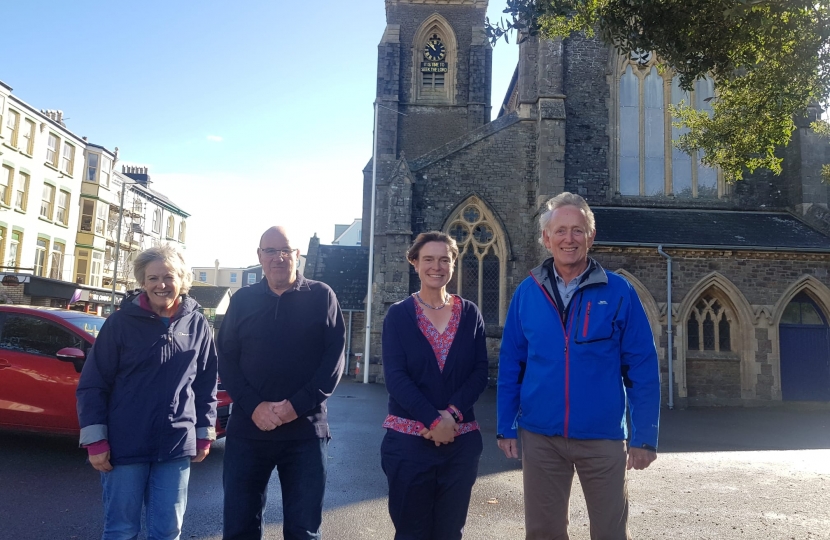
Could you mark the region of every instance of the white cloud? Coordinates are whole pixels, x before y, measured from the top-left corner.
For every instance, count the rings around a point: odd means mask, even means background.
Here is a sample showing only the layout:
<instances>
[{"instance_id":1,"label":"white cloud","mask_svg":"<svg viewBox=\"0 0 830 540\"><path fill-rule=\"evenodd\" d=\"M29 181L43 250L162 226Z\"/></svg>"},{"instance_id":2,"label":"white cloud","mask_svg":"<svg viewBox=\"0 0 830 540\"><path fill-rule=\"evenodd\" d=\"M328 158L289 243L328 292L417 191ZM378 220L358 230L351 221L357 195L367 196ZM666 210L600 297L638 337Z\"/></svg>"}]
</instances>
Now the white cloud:
<instances>
[{"instance_id":1,"label":"white cloud","mask_svg":"<svg viewBox=\"0 0 830 540\"><path fill-rule=\"evenodd\" d=\"M223 137L215 135L209 135L206 137L208 141L217 142L221 142L223 141Z\"/></svg>"}]
</instances>

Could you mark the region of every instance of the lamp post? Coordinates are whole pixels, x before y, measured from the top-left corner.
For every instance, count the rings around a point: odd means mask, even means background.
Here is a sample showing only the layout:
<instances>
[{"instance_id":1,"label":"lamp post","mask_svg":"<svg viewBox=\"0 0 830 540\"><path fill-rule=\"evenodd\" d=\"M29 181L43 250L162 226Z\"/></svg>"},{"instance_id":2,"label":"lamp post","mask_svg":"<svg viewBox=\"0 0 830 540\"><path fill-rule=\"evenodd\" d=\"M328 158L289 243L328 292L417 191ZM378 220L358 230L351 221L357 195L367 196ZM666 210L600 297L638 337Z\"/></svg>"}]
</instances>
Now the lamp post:
<instances>
[{"instance_id":1,"label":"lamp post","mask_svg":"<svg viewBox=\"0 0 830 540\"><path fill-rule=\"evenodd\" d=\"M375 224L376 178L377 167L378 121L378 102L376 98L374 109L373 149L372 158L372 176L370 226L368 278L367 293L366 314L365 318L366 326L364 348L364 364L363 383L368 384L369 380L370 351L371 331L371 320L373 277L374 228Z\"/></svg>"},{"instance_id":2,"label":"lamp post","mask_svg":"<svg viewBox=\"0 0 830 540\"><path fill-rule=\"evenodd\" d=\"M364 364L363 383L369 383L371 324L372 320L371 313L372 304L373 270L374 240L375 218L376 186L378 133L378 125L379 107L403 116L407 116L406 114L391 108L380 105L377 97L374 104L374 119L373 142L372 165L371 207L370 220L369 258L366 312L365 320L366 322L366 327L364 347Z\"/></svg>"},{"instance_id":3,"label":"lamp post","mask_svg":"<svg viewBox=\"0 0 830 540\"><path fill-rule=\"evenodd\" d=\"M139 182L130 182L122 181L122 188L120 194L120 199L116 237L116 243L114 261L111 300L111 307L110 314L114 313L115 309L115 294L117 281L118 265L120 253L121 233L121 229L123 217L125 192L128 185L134 185Z\"/></svg>"}]
</instances>

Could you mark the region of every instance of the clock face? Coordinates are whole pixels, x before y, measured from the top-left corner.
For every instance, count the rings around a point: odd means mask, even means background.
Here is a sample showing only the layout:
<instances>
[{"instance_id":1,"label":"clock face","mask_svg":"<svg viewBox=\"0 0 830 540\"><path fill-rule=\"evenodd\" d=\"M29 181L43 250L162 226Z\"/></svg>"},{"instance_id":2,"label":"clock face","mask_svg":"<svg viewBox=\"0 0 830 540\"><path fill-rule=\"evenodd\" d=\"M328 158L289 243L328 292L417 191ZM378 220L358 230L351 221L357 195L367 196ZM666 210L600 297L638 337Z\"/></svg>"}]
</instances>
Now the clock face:
<instances>
[{"instance_id":1,"label":"clock face","mask_svg":"<svg viewBox=\"0 0 830 540\"><path fill-rule=\"evenodd\" d=\"M440 61L444 59L446 55L446 49L444 45L437 36L433 36L427 43L425 47L424 54L425 59L432 61Z\"/></svg>"}]
</instances>

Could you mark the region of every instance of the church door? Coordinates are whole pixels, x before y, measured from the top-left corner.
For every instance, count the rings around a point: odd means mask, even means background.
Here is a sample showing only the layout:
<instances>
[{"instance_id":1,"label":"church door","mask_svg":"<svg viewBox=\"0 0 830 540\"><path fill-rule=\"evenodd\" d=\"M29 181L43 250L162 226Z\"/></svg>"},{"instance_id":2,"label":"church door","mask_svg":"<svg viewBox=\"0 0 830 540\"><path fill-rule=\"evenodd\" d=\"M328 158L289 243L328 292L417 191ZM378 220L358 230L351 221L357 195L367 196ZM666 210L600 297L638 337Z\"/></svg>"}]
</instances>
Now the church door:
<instances>
[{"instance_id":1,"label":"church door","mask_svg":"<svg viewBox=\"0 0 830 540\"><path fill-rule=\"evenodd\" d=\"M810 297L802 293L794 298L786 308L779 326L781 370L781 384L783 401L830 401L830 328L824 315Z\"/></svg>"}]
</instances>

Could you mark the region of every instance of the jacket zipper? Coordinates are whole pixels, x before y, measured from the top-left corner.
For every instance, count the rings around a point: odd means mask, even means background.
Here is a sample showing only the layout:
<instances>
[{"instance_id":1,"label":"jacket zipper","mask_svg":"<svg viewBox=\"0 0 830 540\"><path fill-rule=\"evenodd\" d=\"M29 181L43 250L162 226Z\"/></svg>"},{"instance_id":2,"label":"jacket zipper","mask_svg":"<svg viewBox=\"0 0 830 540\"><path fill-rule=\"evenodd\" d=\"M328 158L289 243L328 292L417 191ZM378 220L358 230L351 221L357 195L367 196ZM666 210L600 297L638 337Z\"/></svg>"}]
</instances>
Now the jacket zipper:
<instances>
[{"instance_id":1,"label":"jacket zipper","mask_svg":"<svg viewBox=\"0 0 830 540\"><path fill-rule=\"evenodd\" d=\"M586 315L584 322L582 336L583 338L587 336L587 332L589 327L589 319L591 307L591 301L587 302Z\"/></svg>"},{"instance_id":2,"label":"jacket zipper","mask_svg":"<svg viewBox=\"0 0 830 540\"><path fill-rule=\"evenodd\" d=\"M563 331L565 343L564 351L565 359L565 407L564 418L563 437L568 439L569 419L569 340L570 330L572 327L574 318L569 314L568 329L566 330L564 323L559 315L557 306L545 289L531 273L531 276L537 284L542 290L545 296L549 301L556 312L556 319L559 321ZM580 300L581 302L581 293Z\"/></svg>"}]
</instances>

